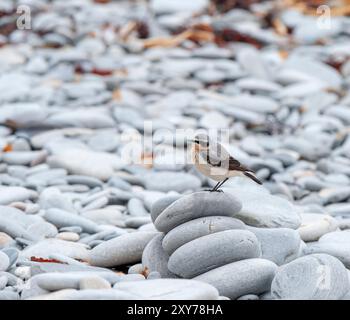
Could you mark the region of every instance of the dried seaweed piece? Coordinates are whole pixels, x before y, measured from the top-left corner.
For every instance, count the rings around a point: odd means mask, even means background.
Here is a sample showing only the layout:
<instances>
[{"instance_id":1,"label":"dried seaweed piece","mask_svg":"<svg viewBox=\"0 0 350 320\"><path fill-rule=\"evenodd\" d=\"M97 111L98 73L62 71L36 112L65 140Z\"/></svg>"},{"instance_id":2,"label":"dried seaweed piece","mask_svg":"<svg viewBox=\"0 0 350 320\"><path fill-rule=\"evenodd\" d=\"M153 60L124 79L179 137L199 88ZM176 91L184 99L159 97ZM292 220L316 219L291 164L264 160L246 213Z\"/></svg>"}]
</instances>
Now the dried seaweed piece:
<instances>
[{"instance_id":1,"label":"dried seaweed piece","mask_svg":"<svg viewBox=\"0 0 350 320\"><path fill-rule=\"evenodd\" d=\"M344 57L340 59L330 59L324 62L326 63L330 66L337 70L339 72L340 72L343 65L343 64L349 60L349 57Z\"/></svg>"},{"instance_id":2,"label":"dried seaweed piece","mask_svg":"<svg viewBox=\"0 0 350 320\"><path fill-rule=\"evenodd\" d=\"M30 259L31 261L45 263L52 263L67 264L65 263L55 259L47 259L39 257L32 256Z\"/></svg>"},{"instance_id":3,"label":"dried seaweed piece","mask_svg":"<svg viewBox=\"0 0 350 320\"><path fill-rule=\"evenodd\" d=\"M150 270L146 267L144 267L144 268L140 274L144 276L146 278L147 278L150 272Z\"/></svg>"},{"instance_id":4,"label":"dried seaweed piece","mask_svg":"<svg viewBox=\"0 0 350 320\"><path fill-rule=\"evenodd\" d=\"M5 152L9 152L13 151L13 146L12 145L8 143L9 144L7 144L4 146L2 151Z\"/></svg>"},{"instance_id":5,"label":"dried seaweed piece","mask_svg":"<svg viewBox=\"0 0 350 320\"><path fill-rule=\"evenodd\" d=\"M249 35L241 33L239 31L227 28L222 28L224 29L215 32L215 40L216 44L220 46L224 46L227 42L242 42L250 44L254 46L258 49L262 48L264 45L262 42L256 39Z\"/></svg>"},{"instance_id":6,"label":"dried seaweed piece","mask_svg":"<svg viewBox=\"0 0 350 320\"><path fill-rule=\"evenodd\" d=\"M14 31L17 30L17 26L15 21L12 19L7 22L1 24L0 27L0 35L8 36L9 35Z\"/></svg>"},{"instance_id":7,"label":"dried seaweed piece","mask_svg":"<svg viewBox=\"0 0 350 320\"><path fill-rule=\"evenodd\" d=\"M134 21L129 21L126 25L119 29L119 35L122 40L123 41L127 41L129 37L132 33L132 32L136 30L137 26L137 23Z\"/></svg>"},{"instance_id":8,"label":"dried seaweed piece","mask_svg":"<svg viewBox=\"0 0 350 320\"><path fill-rule=\"evenodd\" d=\"M191 33L189 30L186 31L178 35L171 37L158 37L154 38L146 39L143 43L144 48L149 48L158 46L165 47L173 47L177 46L183 42L183 41L187 40Z\"/></svg>"},{"instance_id":9,"label":"dried seaweed piece","mask_svg":"<svg viewBox=\"0 0 350 320\"><path fill-rule=\"evenodd\" d=\"M111 76L113 74L113 70L102 69L94 68L93 68L90 73L95 74L101 76Z\"/></svg>"},{"instance_id":10,"label":"dried seaweed piece","mask_svg":"<svg viewBox=\"0 0 350 320\"><path fill-rule=\"evenodd\" d=\"M218 12L227 12L235 8L249 9L252 4L262 2L265 0L211 0L212 3Z\"/></svg>"},{"instance_id":11,"label":"dried seaweed piece","mask_svg":"<svg viewBox=\"0 0 350 320\"><path fill-rule=\"evenodd\" d=\"M143 21L137 21L136 24L136 30L138 37L138 38L143 39L149 38L150 32L149 33L149 28L147 23Z\"/></svg>"}]
</instances>

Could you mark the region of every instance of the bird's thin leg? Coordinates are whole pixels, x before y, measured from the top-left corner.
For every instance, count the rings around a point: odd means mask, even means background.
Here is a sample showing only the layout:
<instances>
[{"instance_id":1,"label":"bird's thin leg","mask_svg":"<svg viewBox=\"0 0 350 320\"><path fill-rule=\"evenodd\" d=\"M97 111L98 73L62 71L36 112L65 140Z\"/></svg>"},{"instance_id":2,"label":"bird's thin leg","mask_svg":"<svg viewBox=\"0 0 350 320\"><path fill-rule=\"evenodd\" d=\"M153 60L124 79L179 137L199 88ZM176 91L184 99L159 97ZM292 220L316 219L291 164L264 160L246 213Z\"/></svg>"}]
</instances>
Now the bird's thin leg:
<instances>
[{"instance_id":1,"label":"bird's thin leg","mask_svg":"<svg viewBox=\"0 0 350 320\"><path fill-rule=\"evenodd\" d=\"M216 191L218 187L221 182L220 180L213 188L213 189L210 190L211 192Z\"/></svg>"},{"instance_id":2,"label":"bird's thin leg","mask_svg":"<svg viewBox=\"0 0 350 320\"><path fill-rule=\"evenodd\" d=\"M229 178L226 178L216 187L215 191L217 191L221 186L222 188L222 186L228 179Z\"/></svg>"}]
</instances>

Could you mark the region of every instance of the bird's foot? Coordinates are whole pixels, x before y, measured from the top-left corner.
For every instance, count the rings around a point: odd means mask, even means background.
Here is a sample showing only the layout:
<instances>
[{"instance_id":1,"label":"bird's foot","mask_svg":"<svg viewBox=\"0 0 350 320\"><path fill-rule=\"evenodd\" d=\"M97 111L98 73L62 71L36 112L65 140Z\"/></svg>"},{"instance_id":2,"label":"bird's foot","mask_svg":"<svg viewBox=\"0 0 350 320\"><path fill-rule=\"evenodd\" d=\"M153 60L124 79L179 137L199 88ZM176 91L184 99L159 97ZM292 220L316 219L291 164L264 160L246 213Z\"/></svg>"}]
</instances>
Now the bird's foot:
<instances>
[{"instance_id":1,"label":"bird's foot","mask_svg":"<svg viewBox=\"0 0 350 320\"><path fill-rule=\"evenodd\" d=\"M208 191L212 192L223 192L223 190L219 189L212 189Z\"/></svg>"}]
</instances>

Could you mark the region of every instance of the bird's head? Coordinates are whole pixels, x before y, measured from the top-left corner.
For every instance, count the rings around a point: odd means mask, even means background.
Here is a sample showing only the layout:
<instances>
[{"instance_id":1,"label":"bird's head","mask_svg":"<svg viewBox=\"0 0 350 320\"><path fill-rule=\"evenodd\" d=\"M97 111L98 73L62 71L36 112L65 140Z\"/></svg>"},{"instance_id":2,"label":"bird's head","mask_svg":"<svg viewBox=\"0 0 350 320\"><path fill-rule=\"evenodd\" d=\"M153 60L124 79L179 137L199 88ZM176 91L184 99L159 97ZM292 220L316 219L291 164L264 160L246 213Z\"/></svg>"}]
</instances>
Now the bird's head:
<instances>
[{"instance_id":1,"label":"bird's head","mask_svg":"<svg viewBox=\"0 0 350 320\"><path fill-rule=\"evenodd\" d=\"M191 140L190 140L193 144L196 151L199 151L206 150L209 148L209 144L210 140L208 136L204 134L198 134Z\"/></svg>"}]
</instances>

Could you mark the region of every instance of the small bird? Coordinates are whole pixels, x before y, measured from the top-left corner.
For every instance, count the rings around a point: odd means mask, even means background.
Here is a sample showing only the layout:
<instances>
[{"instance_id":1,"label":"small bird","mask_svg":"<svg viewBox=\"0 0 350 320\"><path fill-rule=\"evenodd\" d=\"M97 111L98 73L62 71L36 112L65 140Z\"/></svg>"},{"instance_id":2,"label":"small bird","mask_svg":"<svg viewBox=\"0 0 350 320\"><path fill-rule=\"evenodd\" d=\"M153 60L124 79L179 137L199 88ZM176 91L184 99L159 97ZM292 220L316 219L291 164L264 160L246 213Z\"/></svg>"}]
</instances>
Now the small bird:
<instances>
[{"instance_id":1,"label":"small bird","mask_svg":"<svg viewBox=\"0 0 350 320\"><path fill-rule=\"evenodd\" d=\"M208 136L204 134L197 134L193 140L189 140L193 143L192 148L192 153L194 164L199 171L206 176L218 182L211 191L220 191L219 189L230 177L239 176L244 176L249 178L259 184L263 183L255 177L255 172L241 164L238 160L234 159L220 143L216 143L210 140Z\"/></svg>"}]
</instances>

